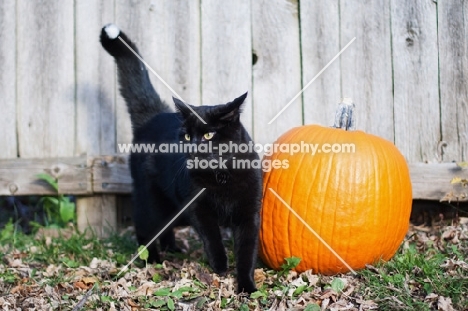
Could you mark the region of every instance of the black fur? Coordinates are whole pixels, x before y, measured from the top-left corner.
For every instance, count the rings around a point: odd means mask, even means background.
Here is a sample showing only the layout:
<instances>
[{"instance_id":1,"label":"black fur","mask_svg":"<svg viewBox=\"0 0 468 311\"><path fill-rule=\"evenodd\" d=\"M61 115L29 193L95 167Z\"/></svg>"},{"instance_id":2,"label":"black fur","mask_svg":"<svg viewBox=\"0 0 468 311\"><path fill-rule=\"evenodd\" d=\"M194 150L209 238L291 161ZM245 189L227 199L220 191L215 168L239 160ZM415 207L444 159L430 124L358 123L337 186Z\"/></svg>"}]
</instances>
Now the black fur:
<instances>
[{"instance_id":1,"label":"black fur","mask_svg":"<svg viewBox=\"0 0 468 311\"><path fill-rule=\"evenodd\" d=\"M238 291L250 293L256 290L253 276L257 258L258 235L262 185L260 169L234 169L231 162L235 159L258 160L258 156L255 152L247 153L226 153L220 157L217 150L213 148L213 153L192 152L188 153L133 153L130 157L131 174L133 179L134 221L139 243L144 245L158 233L202 188L206 188L200 197L178 218L176 222L160 236L161 249L177 250L172 228L177 225L191 224L201 237L210 266L217 274L225 274L228 268L228 260L222 240L219 226L230 226L233 230L237 273ZM242 105L247 95L243 95L231 102L224 105L210 106L189 106L208 124L204 124L181 100L174 99L178 112L171 113L169 106L162 102L150 83L146 69L139 59L118 39L110 39L105 30L106 26L101 31L101 45L116 59L121 94L125 98L131 118L135 143L147 143L156 144L185 142L199 146L211 143L215 147L223 143L247 144L252 141L239 119ZM188 168L188 164L195 159L215 160L224 163L226 167L215 169L204 169ZM155 243L149 247L150 260L161 261ZM136 47L124 33L120 32L120 37L136 51ZM203 138L206 133L215 133L209 140Z\"/></svg>"}]
</instances>

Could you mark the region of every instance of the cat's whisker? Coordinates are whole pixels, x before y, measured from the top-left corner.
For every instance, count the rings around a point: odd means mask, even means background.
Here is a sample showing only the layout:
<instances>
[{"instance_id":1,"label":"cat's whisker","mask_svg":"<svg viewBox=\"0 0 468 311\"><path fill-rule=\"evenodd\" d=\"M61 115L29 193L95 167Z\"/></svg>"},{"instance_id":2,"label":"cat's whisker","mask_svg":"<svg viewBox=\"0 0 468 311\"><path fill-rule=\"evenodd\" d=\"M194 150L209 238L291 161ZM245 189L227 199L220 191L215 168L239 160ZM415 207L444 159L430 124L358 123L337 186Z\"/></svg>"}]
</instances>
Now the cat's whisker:
<instances>
[{"instance_id":1,"label":"cat's whisker","mask_svg":"<svg viewBox=\"0 0 468 311\"><path fill-rule=\"evenodd\" d=\"M178 176L179 178L180 173L187 174L187 170L184 170L185 166L186 166L185 159L181 158L180 160L175 162L173 166L174 166L180 162L182 162L179 168L177 169L175 175L174 173L174 177L171 182L168 186L167 188L168 188L174 184L177 179ZM185 177L185 174L184 176L181 177Z\"/></svg>"}]
</instances>

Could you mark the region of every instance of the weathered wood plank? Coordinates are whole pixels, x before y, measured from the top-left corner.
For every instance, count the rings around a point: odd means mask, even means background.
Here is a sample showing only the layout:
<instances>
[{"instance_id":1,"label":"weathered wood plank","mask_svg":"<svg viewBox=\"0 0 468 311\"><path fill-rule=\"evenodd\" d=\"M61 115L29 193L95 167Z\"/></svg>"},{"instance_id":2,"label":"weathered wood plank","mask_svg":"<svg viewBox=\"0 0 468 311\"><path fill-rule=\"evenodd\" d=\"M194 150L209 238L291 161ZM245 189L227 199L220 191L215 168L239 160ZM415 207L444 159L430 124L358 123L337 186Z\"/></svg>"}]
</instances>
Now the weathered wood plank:
<instances>
[{"instance_id":1,"label":"weathered wood plank","mask_svg":"<svg viewBox=\"0 0 468 311\"><path fill-rule=\"evenodd\" d=\"M394 92L394 110L395 144L410 162L416 162L437 161L435 157L438 143L440 139L440 124L438 80L437 16L436 3L432 1L416 1L410 2L403 0L391 0L391 7L392 42L393 56Z\"/></svg>"},{"instance_id":2,"label":"weathered wood plank","mask_svg":"<svg viewBox=\"0 0 468 311\"><path fill-rule=\"evenodd\" d=\"M245 102L241 120L248 131L252 132L252 58L251 11L250 0L232 1L203 0L201 8L201 27L203 40L201 48L202 84L202 104L207 105L220 104L230 101L248 91L249 94Z\"/></svg>"},{"instance_id":3,"label":"weathered wood plank","mask_svg":"<svg viewBox=\"0 0 468 311\"><path fill-rule=\"evenodd\" d=\"M419 163L411 163L409 165L413 188L413 199L440 200L448 193L454 189L450 182L454 177L468 178L468 170L464 170L454 163L435 163L431 164ZM109 156L105 157L99 157L93 158L94 191L97 193L122 193L126 194L131 193L132 183L128 169L127 158L120 156Z\"/></svg>"},{"instance_id":4,"label":"weathered wood plank","mask_svg":"<svg viewBox=\"0 0 468 311\"><path fill-rule=\"evenodd\" d=\"M197 105L201 101L200 88L200 15L199 1L174 1L168 0L155 2L148 0L135 3L119 0L116 4L116 22L130 37L137 45L146 62L186 101ZM130 121L124 104L119 95L117 105L117 142L127 143L131 141ZM152 82L162 99L172 105L172 99L173 93L151 73L149 73Z\"/></svg>"},{"instance_id":5,"label":"weathered wood plank","mask_svg":"<svg viewBox=\"0 0 468 311\"><path fill-rule=\"evenodd\" d=\"M468 86L466 78L468 75L468 26L467 22L468 18L468 1L456 0L452 1L438 1L438 27L440 82L440 102L442 139L448 144L444 150L443 161L453 161L468 160Z\"/></svg>"},{"instance_id":6,"label":"weathered wood plank","mask_svg":"<svg viewBox=\"0 0 468 311\"><path fill-rule=\"evenodd\" d=\"M75 130L75 114L74 27L74 1L38 1L17 1L17 21L16 25L17 37L17 99L19 155L24 158L43 157L72 156L74 152Z\"/></svg>"},{"instance_id":7,"label":"weathered wood plank","mask_svg":"<svg viewBox=\"0 0 468 311\"><path fill-rule=\"evenodd\" d=\"M16 48L15 50L16 34L15 28L16 26L16 1L2 1L0 4L0 42L2 42L0 49L0 107L2 107L2 111L0 114L0 144L2 150L0 152L0 159L5 158L15 158L17 155L16 117Z\"/></svg>"},{"instance_id":8,"label":"weathered wood plank","mask_svg":"<svg viewBox=\"0 0 468 311\"><path fill-rule=\"evenodd\" d=\"M413 199L440 200L448 193L454 189L450 182L454 177L468 178L468 170L464 170L454 163L434 163L430 164L422 163L411 163L409 165L413 188ZM93 167L94 186L93 190L97 193L122 193L126 194L131 193L132 182L131 180L126 157L120 156L108 156L104 157L97 157L92 159Z\"/></svg>"},{"instance_id":9,"label":"weathered wood plank","mask_svg":"<svg viewBox=\"0 0 468 311\"><path fill-rule=\"evenodd\" d=\"M445 195L453 191L459 193L462 189L451 184L451 180L456 177L464 178L468 178L468 170L464 170L454 163L436 163L432 164L418 163L413 163L409 165L413 191L413 199L440 200L445 197ZM466 188L463 191L468 192Z\"/></svg>"},{"instance_id":10,"label":"weathered wood plank","mask_svg":"<svg viewBox=\"0 0 468 311\"><path fill-rule=\"evenodd\" d=\"M339 0L333 0L331 1L301 1L300 10L301 43L302 63L302 84L305 86L327 65L340 50L339 7ZM304 124L319 124L325 126L333 125L336 109L341 97L341 86L340 59L336 59L303 93L304 105Z\"/></svg>"},{"instance_id":11,"label":"weathered wood plank","mask_svg":"<svg viewBox=\"0 0 468 311\"><path fill-rule=\"evenodd\" d=\"M75 52L76 56L76 138L75 155L89 155L112 154L116 152L115 137L115 93L116 87L114 64L106 59L111 57L102 49L99 43L99 35L102 26L114 20L114 1L102 1L86 0L75 2L76 34Z\"/></svg>"},{"instance_id":12,"label":"weathered wood plank","mask_svg":"<svg viewBox=\"0 0 468 311\"><path fill-rule=\"evenodd\" d=\"M98 40L101 27L110 22L114 21L114 1L100 1L87 0L75 2L76 34L76 98L77 102L76 115L77 124L75 154L85 154L90 155L111 154L116 151L115 136L115 114L115 102L116 88L115 69L113 63L103 59L111 57L101 48ZM104 236L117 228L116 207L116 195L95 195L91 197L78 197L76 201L77 211L77 224L80 232L90 228L99 236ZM95 38L92 45L90 43L90 38Z\"/></svg>"},{"instance_id":13,"label":"weathered wood plank","mask_svg":"<svg viewBox=\"0 0 468 311\"><path fill-rule=\"evenodd\" d=\"M104 194L131 194L132 182L130 175L127 156L116 155L114 156L85 157L56 159L20 159L0 160L0 195L50 195L56 192L45 183L38 181L36 175L45 172L57 178L59 185L59 192L65 194L83 195ZM409 164L413 188L413 199L439 200L455 188L450 182L454 177L468 178L468 170L462 168L453 163L434 163L430 164L420 163Z\"/></svg>"},{"instance_id":14,"label":"weathered wood plank","mask_svg":"<svg viewBox=\"0 0 468 311\"><path fill-rule=\"evenodd\" d=\"M300 46L299 37L299 24L297 8L297 1L275 0L271 1L261 0L252 2L252 17L253 49L257 59L253 69L254 137L257 143L270 143L274 141L282 134L291 128L302 124L302 97L297 98L279 117L270 124L268 124L301 90Z\"/></svg>"},{"instance_id":15,"label":"weathered wood plank","mask_svg":"<svg viewBox=\"0 0 468 311\"><path fill-rule=\"evenodd\" d=\"M390 36L390 14L389 1L383 0L366 0L362 1L342 0L340 4L341 30L341 47L343 47L356 36L356 40L341 56L342 88L342 96L352 98L356 105L357 128L390 140L394 142L393 107L392 82L392 66Z\"/></svg>"},{"instance_id":16,"label":"weathered wood plank","mask_svg":"<svg viewBox=\"0 0 468 311\"><path fill-rule=\"evenodd\" d=\"M91 197L78 197L76 202L77 210L77 227L79 231L84 232L91 229L93 233L100 237L107 237L118 228L117 219L116 196L102 195Z\"/></svg>"},{"instance_id":17,"label":"weathered wood plank","mask_svg":"<svg viewBox=\"0 0 468 311\"><path fill-rule=\"evenodd\" d=\"M90 158L89 163L91 163L93 174L93 191L97 193L131 193L132 187L132 181L128 165L128 158L125 156L119 155L121 156L106 156Z\"/></svg>"},{"instance_id":18,"label":"weathered wood plank","mask_svg":"<svg viewBox=\"0 0 468 311\"><path fill-rule=\"evenodd\" d=\"M78 157L76 158L60 158L38 159L18 159L0 160L0 195L53 195L57 194L54 189L45 182L38 179L37 174L42 173L46 173L54 177L58 180L59 193L64 194L84 195L92 192L91 170L88 169L86 157Z\"/></svg>"}]
</instances>

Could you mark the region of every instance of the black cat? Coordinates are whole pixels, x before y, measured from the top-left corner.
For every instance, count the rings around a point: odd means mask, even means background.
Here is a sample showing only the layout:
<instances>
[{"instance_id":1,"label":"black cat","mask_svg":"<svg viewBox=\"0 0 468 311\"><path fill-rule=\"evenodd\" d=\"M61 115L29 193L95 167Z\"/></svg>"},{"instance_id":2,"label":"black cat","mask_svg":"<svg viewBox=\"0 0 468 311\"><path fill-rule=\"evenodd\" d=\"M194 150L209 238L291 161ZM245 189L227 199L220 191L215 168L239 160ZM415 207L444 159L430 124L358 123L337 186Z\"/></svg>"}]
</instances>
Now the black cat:
<instances>
[{"instance_id":1,"label":"black cat","mask_svg":"<svg viewBox=\"0 0 468 311\"><path fill-rule=\"evenodd\" d=\"M236 169L233 165L234 161L245 160L247 164L259 159L255 152L242 153L237 150L219 155L219 147L223 144L239 145L253 143L240 121L241 108L247 93L224 105L210 106L190 106L177 99L173 99L178 112L172 112L168 105L162 101L151 85L145 66L121 40L122 39L137 53L137 47L113 24L103 27L100 39L105 50L114 57L117 64L120 91L126 102L131 118L134 144L154 144L159 147L163 144L190 144L199 148L184 152L162 153L132 153L130 157L130 167L133 180L134 220L138 240L141 245L147 244L184 206L204 188L203 192L187 209L159 238L161 249L177 251L173 230L173 226L190 224L196 229L203 242L206 255L213 270L219 274L225 274L228 268L227 255L223 244L219 226L230 226L233 232L237 274L238 292L250 293L256 290L253 276L257 258L258 234L260 218L259 213L261 205L262 175L261 169L253 168ZM161 261L155 242L149 247L150 259L154 261ZM201 162L211 164L211 168L200 168ZM202 148L210 145L212 152L203 152Z\"/></svg>"}]
</instances>

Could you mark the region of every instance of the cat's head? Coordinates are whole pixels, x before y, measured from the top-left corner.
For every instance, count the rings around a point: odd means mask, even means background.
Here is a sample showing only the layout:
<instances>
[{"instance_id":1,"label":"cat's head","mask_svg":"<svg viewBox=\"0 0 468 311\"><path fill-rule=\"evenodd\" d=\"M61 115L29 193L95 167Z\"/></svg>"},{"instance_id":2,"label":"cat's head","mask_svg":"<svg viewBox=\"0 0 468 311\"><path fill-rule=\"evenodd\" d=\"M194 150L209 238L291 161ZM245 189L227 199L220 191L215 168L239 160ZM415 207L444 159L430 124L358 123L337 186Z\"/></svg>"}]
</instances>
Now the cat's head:
<instances>
[{"instance_id":1,"label":"cat's head","mask_svg":"<svg viewBox=\"0 0 468 311\"><path fill-rule=\"evenodd\" d=\"M240 142L245 131L240 121L240 116L247 93L246 93L228 103L214 106L195 106L187 104L178 99L174 98L174 102L176 107L183 119L180 135L181 140L196 145L210 142L214 146L224 143L235 142Z\"/></svg>"},{"instance_id":2,"label":"cat's head","mask_svg":"<svg viewBox=\"0 0 468 311\"><path fill-rule=\"evenodd\" d=\"M174 98L174 103L182 118L182 125L179 140L196 147L196 152L188 152L188 161L193 160L213 161L212 163L220 165L218 168L208 167L201 170L197 167L192 172L199 176L207 174L208 176L214 172L217 174L228 171L221 165L223 160L226 166L231 166L232 158L236 156L236 152L227 151L220 155L220 145L245 144L249 144L250 138L240 121L240 115L242 110L242 106L247 96L247 92L239 97L228 103L214 106L195 106L187 104L178 99ZM227 176L217 176L218 180Z\"/></svg>"}]
</instances>

